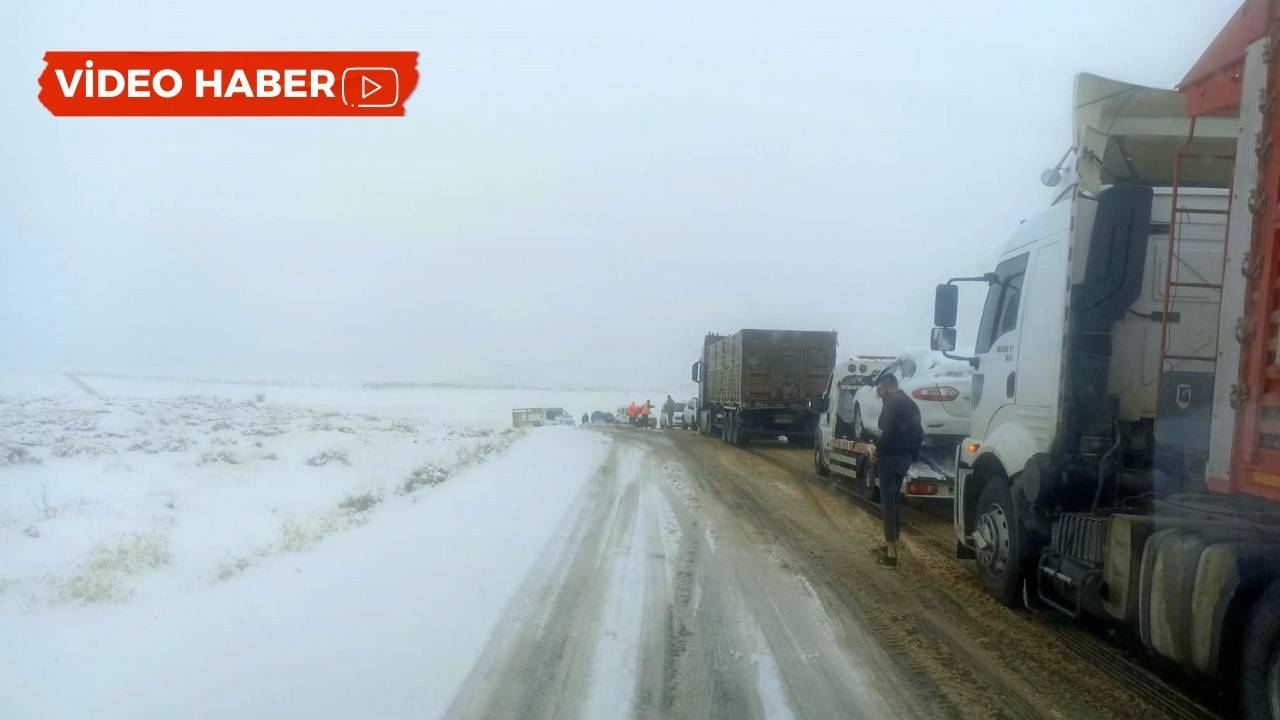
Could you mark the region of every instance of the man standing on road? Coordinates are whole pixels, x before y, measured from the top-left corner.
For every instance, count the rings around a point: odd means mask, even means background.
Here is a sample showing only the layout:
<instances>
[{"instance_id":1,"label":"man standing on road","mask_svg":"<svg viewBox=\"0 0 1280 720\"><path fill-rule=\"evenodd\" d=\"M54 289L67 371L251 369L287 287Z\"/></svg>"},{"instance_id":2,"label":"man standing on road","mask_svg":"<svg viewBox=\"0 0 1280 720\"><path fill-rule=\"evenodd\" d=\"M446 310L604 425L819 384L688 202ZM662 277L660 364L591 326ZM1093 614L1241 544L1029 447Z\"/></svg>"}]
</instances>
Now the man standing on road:
<instances>
[{"instance_id":1,"label":"man standing on road","mask_svg":"<svg viewBox=\"0 0 1280 720\"><path fill-rule=\"evenodd\" d=\"M652 407L650 402L647 398L640 408L640 423L641 427L649 427L651 413Z\"/></svg>"},{"instance_id":2,"label":"man standing on road","mask_svg":"<svg viewBox=\"0 0 1280 720\"><path fill-rule=\"evenodd\" d=\"M627 409L628 422L632 425L636 425L639 412L638 407L634 401L631 401Z\"/></svg>"},{"instance_id":3,"label":"man standing on road","mask_svg":"<svg viewBox=\"0 0 1280 720\"><path fill-rule=\"evenodd\" d=\"M669 430L673 428L673 419L675 403L670 395L668 395L662 407L662 411L665 422L665 428Z\"/></svg>"},{"instance_id":4,"label":"man standing on road","mask_svg":"<svg viewBox=\"0 0 1280 720\"><path fill-rule=\"evenodd\" d=\"M912 463L918 459L923 436L919 410L913 400L899 388L897 378L891 373L883 373L876 378L876 393L883 403L878 425L880 434L875 446L885 540L885 547L875 549L880 565L894 568L897 564L897 543L900 523L898 502L900 485Z\"/></svg>"}]
</instances>

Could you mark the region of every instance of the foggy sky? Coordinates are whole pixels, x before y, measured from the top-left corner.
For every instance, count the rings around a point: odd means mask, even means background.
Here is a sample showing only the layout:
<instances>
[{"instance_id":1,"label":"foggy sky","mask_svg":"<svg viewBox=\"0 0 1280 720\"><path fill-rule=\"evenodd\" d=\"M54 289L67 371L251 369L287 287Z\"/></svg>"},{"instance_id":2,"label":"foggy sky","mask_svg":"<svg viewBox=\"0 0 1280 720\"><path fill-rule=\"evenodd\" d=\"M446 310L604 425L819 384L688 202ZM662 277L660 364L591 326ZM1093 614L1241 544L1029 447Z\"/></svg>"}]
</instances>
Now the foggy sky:
<instances>
[{"instance_id":1,"label":"foggy sky","mask_svg":"<svg viewBox=\"0 0 1280 720\"><path fill-rule=\"evenodd\" d=\"M934 283L990 269L1007 233L1051 199L1037 177L1070 146L1071 76L1081 70L1167 88L1177 82L1239 4L1239 0L936 3L763 2L646 3L358 2L141 2L86 9L81 2L19 0L0 24L0 368L32 370L197 373L234 378L316 378L686 387L704 332L756 327L835 329L844 355L927 346ZM403 118L53 118L36 100L44 50L371 49L420 51L420 81ZM971 339L977 322L965 320L960 339Z\"/></svg>"}]
</instances>

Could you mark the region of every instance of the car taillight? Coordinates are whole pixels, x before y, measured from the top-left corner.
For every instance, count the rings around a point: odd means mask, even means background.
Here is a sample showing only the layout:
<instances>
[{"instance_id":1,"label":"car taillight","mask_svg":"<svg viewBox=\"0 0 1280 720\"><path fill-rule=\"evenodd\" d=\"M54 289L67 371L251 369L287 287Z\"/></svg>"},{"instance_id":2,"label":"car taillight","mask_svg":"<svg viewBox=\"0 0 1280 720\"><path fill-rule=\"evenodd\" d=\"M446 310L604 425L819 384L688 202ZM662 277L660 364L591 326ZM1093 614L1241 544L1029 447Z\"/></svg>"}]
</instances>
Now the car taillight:
<instances>
[{"instance_id":1,"label":"car taillight","mask_svg":"<svg viewBox=\"0 0 1280 720\"><path fill-rule=\"evenodd\" d=\"M945 402L952 401L958 398L960 393L956 388L949 386L932 386L915 389L911 395L918 400Z\"/></svg>"},{"instance_id":2,"label":"car taillight","mask_svg":"<svg viewBox=\"0 0 1280 720\"><path fill-rule=\"evenodd\" d=\"M934 495L938 494L938 486L930 483L918 483L912 482L907 484L907 493L911 495Z\"/></svg>"}]
</instances>

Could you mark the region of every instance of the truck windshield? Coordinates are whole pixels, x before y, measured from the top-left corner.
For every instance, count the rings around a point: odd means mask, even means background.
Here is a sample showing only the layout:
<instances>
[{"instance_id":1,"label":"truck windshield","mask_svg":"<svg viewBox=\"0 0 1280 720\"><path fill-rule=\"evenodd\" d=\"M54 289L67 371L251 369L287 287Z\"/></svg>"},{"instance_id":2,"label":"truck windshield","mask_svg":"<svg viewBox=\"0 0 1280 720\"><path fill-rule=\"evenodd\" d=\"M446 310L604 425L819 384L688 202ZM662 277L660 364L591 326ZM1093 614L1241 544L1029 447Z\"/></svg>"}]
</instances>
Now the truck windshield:
<instances>
[{"instance_id":1,"label":"truck windshield","mask_svg":"<svg viewBox=\"0 0 1280 720\"><path fill-rule=\"evenodd\" d=\"M989 351L996 338L1015 328L1023 277L1027 266L1029 255L1025 253L998 264L996 271L998 279L990 285L979 326L975 349L978 355Z\"/></svg>"}]
</instances>

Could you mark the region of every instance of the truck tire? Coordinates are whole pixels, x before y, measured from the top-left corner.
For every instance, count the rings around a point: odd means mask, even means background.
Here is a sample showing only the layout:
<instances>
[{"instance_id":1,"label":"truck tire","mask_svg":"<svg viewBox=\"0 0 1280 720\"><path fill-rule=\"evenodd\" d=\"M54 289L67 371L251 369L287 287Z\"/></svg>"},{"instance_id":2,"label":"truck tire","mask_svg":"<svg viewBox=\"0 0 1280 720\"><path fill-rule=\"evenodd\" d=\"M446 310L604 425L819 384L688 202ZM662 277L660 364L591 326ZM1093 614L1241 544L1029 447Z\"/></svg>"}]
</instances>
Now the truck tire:
<instances>
[{"instance_id":1,"label":"truck tire","mask_svg":"<svg viewBox=\"0 0 1280 720\"><path fill-rule=\"evenodd\" d=\"M1257 599L1249 615L1243 638L1244 646L1241 657L1240 676L1243 717L1249 720L1272 720L1280 717L1280 581L1273 581Z\"/></svg>"},{"instance_id":2,"label":"truck tire","mask_svg":"<svg viewBox=\"0 0 1280 720\"><path fill-rule=\"evenodd\" d=\"M1008 482L996 476L987 482L980 496L977 508L976 532L981 533L990 545L977 551L977 568L980 579L987 593L1004 605L1014 607L1019 599L1021 592L1025 548L1029 541L1018 520L1017 512Z\"/></svg>"},{"instance_id":3,"label":"truck tire","mask_svg":"<svg viewBox=\"0 0 1280 720\"><path fill-rule=\"evenodd\" d=\"M749 436L743 432L743 421L741 413L735 413L731 423L730 440L731 444L737 447L746 447L749 443Z\"/></svg>"},{"instance_id":4,"label":"truck tire","mask_svg":"<svg viewBox=\"0 0 1280 720\"><path fill-rule=\"evenodd\" d=\"M819 476L826 477L830 476L830 466L826 459L822 441L822 437L819 433L814 436L814 453L815 471Z\"/></svg>"},{"instance_id":5,"label":"truck tire","mask_svg":"<svg viewBox=\"0 0 1280 720\"><path fill-rule=\"evenodd\" d=\"M864 457L859 461L854 492L874 503L879 503L880 495L878 484L878 475L876 465Z\"/></svg>"}]
</instances>

